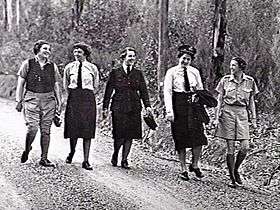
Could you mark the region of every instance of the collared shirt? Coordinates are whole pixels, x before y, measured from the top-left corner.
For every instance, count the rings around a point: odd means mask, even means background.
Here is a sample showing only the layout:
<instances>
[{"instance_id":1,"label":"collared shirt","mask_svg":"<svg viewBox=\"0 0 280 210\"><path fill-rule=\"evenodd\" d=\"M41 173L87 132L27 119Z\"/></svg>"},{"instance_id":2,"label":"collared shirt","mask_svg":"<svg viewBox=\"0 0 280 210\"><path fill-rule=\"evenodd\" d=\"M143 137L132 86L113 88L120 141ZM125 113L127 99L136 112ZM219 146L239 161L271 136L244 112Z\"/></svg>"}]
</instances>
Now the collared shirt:
<instances>
[{"instance_id":1,"label":"collared shirt","mask_svg":"<svg viewBox=\"0 0 280 210\"><path fill-rule=\"evenodd\" d=\"M128 67L124 62L123 65L122 65L125 72L127 75L127 69ZM130 69L129 69L131 72L132 66L129 66Z\"/></svg>"},{"instance_id":2,"label":"collared shirt","mask_svg":"<svg viewBox=\"0 0 280 210\"><path fill-rule=\"evenodd\" d=\"M25 79L26 79L29 69L29 59L26 59L22 64L17 74L19 76ZM57 65L54 62L53 65L54 63L55 78L55 82L59 82L61 78ZM39 61L37 56L35 56L35 61L39 63L41 67L41 70L45 70L43 69L44 65L49 64L51 63L48 59L44 64L43 66Z\"/></svg>"},{"instance_id":3,"label":"collared shirt","mask_svg":"<svg viewBox=\"0 0 280 210\"><path fill-rule=\"evenodd\" d=\"M81 71L82 75L82 89L96 90L99 84L99 74L97 66L87 61L83 61L82 63L82 67ZM77 81L79 66L79 61L76 61L72 62L67 65L66 66L64 70L64 80L63 78L64 83L64 87L67 91L68 88L73 89L77 88Z\"/></svg>"},{"instance_id":4,"label":"collared shirt","mask_svg":"<svg viewBox=\"0 0 280 210\"><path fill-rule=\"evenodd\" d=\"M215 89L218 93L223 95L223 100L225 104L232 105L243 106L247 106L249 105L250 97L256 95L259 91L253 78L243 73L241 82L238 82L234 77L234 75L227 75L222 78Z\"/></svg>"},{"instance_id":5,"label":"collared shirt","mask_svg":"<svg viewBox=\"0 0 280 210\"><path fill-rule=\"evenodd\" d=\"M165 76L164 85L164 100L167 114L168 113L173 113L172 93L175 92L186 92L184 85L185 81L184 76L184 69L179 65L173 67L168 70ZM190 85L191 90L202 90L203 86L200 75L199 70L191 66L187 66L187 73Z\"/></svg>"}]
</instances>

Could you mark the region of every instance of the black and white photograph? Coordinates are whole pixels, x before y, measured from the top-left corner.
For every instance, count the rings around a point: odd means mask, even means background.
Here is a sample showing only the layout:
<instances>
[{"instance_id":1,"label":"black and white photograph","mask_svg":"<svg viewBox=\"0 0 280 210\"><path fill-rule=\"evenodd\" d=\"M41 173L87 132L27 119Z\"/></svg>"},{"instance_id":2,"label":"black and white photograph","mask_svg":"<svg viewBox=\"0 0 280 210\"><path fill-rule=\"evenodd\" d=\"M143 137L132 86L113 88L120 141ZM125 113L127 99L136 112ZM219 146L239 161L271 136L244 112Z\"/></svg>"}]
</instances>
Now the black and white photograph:
<instances>
[{"instance_id":1,"label":"black and white photograph","mask_svg":"<svg viewBox=\"0 0 280 210\"><path fill-rule=\"evenodd\" d=\"M0 0L0 210L93 210L202 210L206 209L221 210L276 210L280 208L280 0Z\"/></svg>"}]
</instances>

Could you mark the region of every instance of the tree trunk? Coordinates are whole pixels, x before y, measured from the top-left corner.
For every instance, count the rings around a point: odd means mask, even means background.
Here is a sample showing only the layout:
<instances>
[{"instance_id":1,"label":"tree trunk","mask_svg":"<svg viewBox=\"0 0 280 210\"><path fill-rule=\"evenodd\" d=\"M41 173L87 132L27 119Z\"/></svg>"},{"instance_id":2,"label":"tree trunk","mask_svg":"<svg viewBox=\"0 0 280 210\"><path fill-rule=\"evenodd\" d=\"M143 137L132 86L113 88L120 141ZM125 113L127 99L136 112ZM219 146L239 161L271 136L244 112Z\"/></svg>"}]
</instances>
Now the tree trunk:
<instances>
[{"instance_id":1,"label":"tree trunk","mask_svg":"<svg viewBox=\"0 0 280 210\"><path fill-rule=\"evenodd\" d=\"M21 1L20 0L16 0L16 22L18 32L20 28L20 23L21 15L20 11L21 7Z\"/></svg>"},{"instance_id":2,"label":"tree trunk","mask_svg":"<svg viewBox=\"0 0 280 210\"><path fill-rule=\"evenodd\" d=\"M189 10L191 6L193 0L184 0L185 2L185 14L188 14L189 12Z\"/></svg>"},{"instance_id":3,"label":"tree trunk","mask_svg":"<svg viewBox=\"0 0 280 210\"><path fill-rule=\"evenodd\" d=\"M83 11L85 0L74 0L72 10L72 26L74 27L79 25L81 15Z\"/></svg>"},{"instance_id":4,"label":"tree trunk","mask_svg":"<svg viewBox=\"0 0 280 210\"><path fill-rule=\"evenodd\" d=\"M6 3L7 7L6 5L7 11L7 30L10 31L12 30L12 25L13 15L12 4L12 0L6 0Z\"/></svg>"},{"instance_id":5,"label":"tree trunk","mask_svg":"<svg viewBox=\"0 0 280 210\"><path fill-rule=\"evenodd\" d=\"M163 82L164 78L167 68L167 50L169 41L168 40L168 8L169 0L160 0L159 3L159 47L158 66L158 84L159 98L162 103L163 101Z\"/></svg>"},{"instance_id":6,"label":"tree trunk","mask_svg":"<svg viewBox=\"0 0 280 210\"><path fill-rule=\"evenodd\" d=\"M226 27L227 23L226 16L226 0L215 0L214 22L213 35L213 40L212 45L213 49L212 62L212 70L209 76L210 78L208 79L209 83L207 85L209 89L212 89L216 84L218 80L222 77L223 73L224 51L225 40L226 32Z\"/></svg>"},{"instance_id":7,"label":"tree trunk","mask_svg":"<svg viewBox=\"0 0 280 210\"><path fill-rule=\"evenodd\" d=\"M7 0L3 0L3 16L4 26L4 30L7 31L8 29L8 21L7 6Z\"/></svg>"}]
</instances>

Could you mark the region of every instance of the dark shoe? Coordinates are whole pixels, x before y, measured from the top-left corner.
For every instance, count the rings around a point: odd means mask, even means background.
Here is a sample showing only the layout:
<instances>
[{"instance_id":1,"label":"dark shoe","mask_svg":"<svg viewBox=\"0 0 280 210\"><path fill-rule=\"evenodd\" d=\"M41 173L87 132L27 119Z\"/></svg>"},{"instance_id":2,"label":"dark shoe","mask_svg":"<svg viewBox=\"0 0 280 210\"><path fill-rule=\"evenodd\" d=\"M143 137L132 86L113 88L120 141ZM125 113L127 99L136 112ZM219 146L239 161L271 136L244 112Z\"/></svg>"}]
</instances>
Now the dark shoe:
<instances>
[{"instance_id":1,"label":"dark shoe","mask_svg":"<svg viewBox=\"0 0 280 210\"><path fill-rule=\"evenodd\" d=\"M69 164L73 163L72 162L73 156L70 152L66 159L66 163Z\"/></svg>"},{"instance_id":2,"label":"dark shoe","mask_svg":"<svg viewBox=\"0 0 280 210\"><path fill-rule=\"evenodd\" d=\"M39 165L46 167L55 167L55 164L50 161L47 159L42 159L39 161Z\"/></svg>"},{"instance_id":3,"label":"dark shoe","mask_svg":"<svg viewBox=\"0 0 280 210\"><path fill-rule=\"evenodd\" d=\"M238 170L234 170L234 174L236 183L240 185L242 185L243 184L239 173Z\"/></svg>"},{"instance_id":4,"label":"dark shoe","mask_svg":"<svg viewBox=\"0 0 280 210\"><path fill-rule=\"evenodd\" d=\"M121 167L125 169L130 169L130 167L128 165L128 161L122 161L121 163Z\"/></svg>"},{"instance_id":5,"label":"dark shoe","mask_svg":"<svg viewBox=\"0 0 280 210\"><path fill-rule=\"evenodd\" d=\"M25 163L28 159L28 153L25 151L24 150L21 156L21 163Z\"/></svg>"},{"instance_id":6,"label":"dark shoe","mask_svg":"<svg viewBox=\"0 0 280 210\"><path fill-rule=\"evenodd\" d=\"M198 178L201 178L205 176L203 175L199 168L193 168L192 164L189 165L189 170L190 172L194 172Z\"/></svg>"},{"instance_id":7,"label":"dark shoe","mask_svg":"<svg viewBox=\"0 0 280 210\"><path fill-rule=\"evenodd\" d=\"M112 166L115 167L117 166L117 160L114 156L113 154L111 161Z\"/></svg>"},{"instance_id":8,"label":"dark shoe","mask_svg":"<svg viewBox=\"0 0 280 210\"><path fill-rule=\"evenodd\" d=\"M93 168L91 166L88 161L84 161L82 164L82 168L83 168L87 170L93 170Z\"/></svg>"},{"instance_id":9,"label":"dark shoe","mask_svg":"<svg viewBox=\"0 0 280 210\"><path fill-rule=\"evenodd\" d=\"M182 173L178 176L183 180L186 181L189 181L190 180L188 174L188 172L186 171Z\"/></svg>"},{"instance_id":10,"label":"dark shoe","mask_svg":"<svg viewBox=\"0 0 280 210\"><path fill-rule=\"evenodd\" d=\"M28 159L28 157L30 150L31 152L32 147L31 146L29 151L29 152L27 152L25 151L24 150L21 156L21 163L25 163Z\"/></svg>"}]
</instances>

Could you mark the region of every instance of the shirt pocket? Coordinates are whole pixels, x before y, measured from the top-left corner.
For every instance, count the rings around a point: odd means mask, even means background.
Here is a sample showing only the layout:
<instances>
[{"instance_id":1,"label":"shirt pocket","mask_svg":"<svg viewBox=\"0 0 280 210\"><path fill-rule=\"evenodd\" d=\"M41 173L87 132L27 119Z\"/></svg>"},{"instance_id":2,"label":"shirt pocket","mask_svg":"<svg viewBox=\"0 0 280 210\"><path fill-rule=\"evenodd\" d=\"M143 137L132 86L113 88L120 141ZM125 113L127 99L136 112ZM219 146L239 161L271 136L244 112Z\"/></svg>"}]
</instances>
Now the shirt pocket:
<instances>
[{"instance_id":1,"label":"shirt pocket","mask_svg":"<svg viewBox=\"0 0 280 210\"><path fill-rule=\"evenodd\" d=\"M246 102L248 102L250 98L250 93L251 95L252 89L250 88L242 88L242 96L245 101L246 99Z\"/></svg>"},{"instance_id":2,"label":"shirt pocket","mask_svg":"<svg viewBox=\"0 0 280 210\"><path fill-rule=\"evenodd\" d=\"M232 85L227 85L229 86L225 87L225 96L229 98L235 98L236 96L236 87Z\"/></svg>"}]
</instances>

